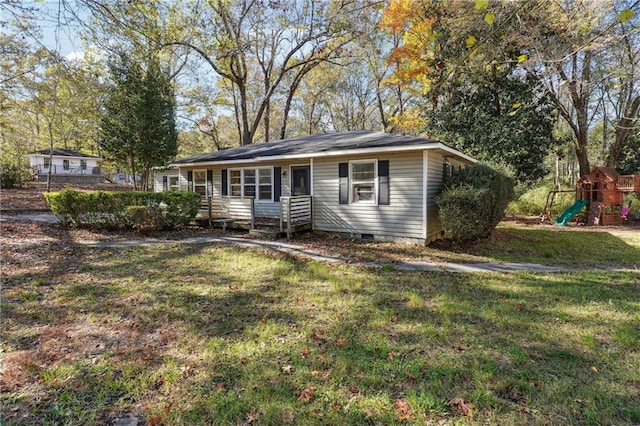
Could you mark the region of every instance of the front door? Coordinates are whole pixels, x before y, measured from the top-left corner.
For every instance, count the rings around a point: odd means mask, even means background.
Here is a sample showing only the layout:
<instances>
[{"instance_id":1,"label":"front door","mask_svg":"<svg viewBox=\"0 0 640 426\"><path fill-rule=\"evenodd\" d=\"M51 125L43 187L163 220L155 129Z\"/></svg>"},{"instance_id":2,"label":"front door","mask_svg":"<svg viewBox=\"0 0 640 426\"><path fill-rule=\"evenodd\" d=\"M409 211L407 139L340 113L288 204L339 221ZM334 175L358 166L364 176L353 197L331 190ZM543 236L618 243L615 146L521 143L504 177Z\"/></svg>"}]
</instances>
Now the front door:
<instances>
[{"instance_id":1,"label":"front door","mask_svg":"<svg viewBox=\"0 0 640 426\"><path fill-rule=\"evenodd\" d=\"M310 166L291 166L291 196L310 195Z\"/></svg>"}]
</instances>

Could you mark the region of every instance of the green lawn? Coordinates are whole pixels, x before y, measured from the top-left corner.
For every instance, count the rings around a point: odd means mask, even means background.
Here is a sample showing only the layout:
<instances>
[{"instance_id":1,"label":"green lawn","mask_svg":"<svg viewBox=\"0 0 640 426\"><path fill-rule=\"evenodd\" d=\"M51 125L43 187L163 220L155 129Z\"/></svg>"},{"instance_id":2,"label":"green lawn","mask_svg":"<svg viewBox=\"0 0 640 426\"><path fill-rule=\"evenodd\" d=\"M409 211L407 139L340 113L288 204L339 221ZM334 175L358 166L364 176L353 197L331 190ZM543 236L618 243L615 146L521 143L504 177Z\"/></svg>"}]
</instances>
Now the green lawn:
<instances>
[{"instance_id":1,"label":"green lawn","mask_svg":"<svg viewBox=\"0 0 640 426\"><path fill-rule=\"evenodd\" d=\"M382 263L392 263L405 260L420 260L434 262L482 262L493 261L516 262L531 262L556 265L591 266L627 266L640 268L640 226L613 229L592 227L584 228L514 224L510 221L499 225L491 237L462 245L443 248L441 242L428 247L387 243L360 243L355 253L352 244L336 243L333 250L335 254Z\"/></svg>"},{"instance_id":2,"label":"green lawn","mask_svg":"<svg viewBox=\"0 0 640 426\"><path fill-rule=\"evenodd\" d=\"M2 353L4 369L1 424L106 424L123 413L135 414L150 424L421 424L442 422L446 424L640 424L640 272L585 272L545 275L527 274L460 274L403 272L318 263L263 251L208 245L118 249L87 249L70 261L68 274L52 277L46 272L13 276L2 292ZM637 242L613 242L631 247L626 254L638 252ZM546 237L545 233L534 236L521 235L524 242ZM556 250L578 251L558 245Z\"/></svg>"}]
</instances>

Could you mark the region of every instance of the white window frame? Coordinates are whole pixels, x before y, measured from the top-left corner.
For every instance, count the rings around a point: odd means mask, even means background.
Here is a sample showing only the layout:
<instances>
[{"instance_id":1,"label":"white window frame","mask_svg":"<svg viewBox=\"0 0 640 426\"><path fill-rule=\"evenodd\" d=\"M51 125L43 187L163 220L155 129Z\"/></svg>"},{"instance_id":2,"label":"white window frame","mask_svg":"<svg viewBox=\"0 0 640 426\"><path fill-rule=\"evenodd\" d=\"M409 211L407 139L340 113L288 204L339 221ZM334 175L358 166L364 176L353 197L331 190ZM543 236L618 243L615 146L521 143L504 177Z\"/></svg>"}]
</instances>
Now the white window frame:
<instances>
[{"instance_id":1,"label":"white window frame","mask_svg":"<svg viewBox=\"0 0 640 426\"><path fill-rule=\"evenodd\" d=\"M255 176L255 192L254 201L260 203L272 203L274 195L274 167L271 166L267 167L256 167L234 168L228 170L228 178L227 193L233 195L232 186L239 186L240 190L240 196L245 197L245 184L245 175L245 171L250 170L254 172ZM260 170L269 170L270 178L271 195L269 199L260 199ZM231 176L233 172L240 172L240 183L238 184L232 185L232 181Z\"/></svg>"},{"instance_id":2,"label":"white window frame","mask_svg":"<svg viewBox=\"0 0 640 426\"><path fill-rule=\"evenodd\" d=\"M179 175L168 175L167 180L167 190L170 191L176 191L180 189L180 180ZM176 184L174 185L170 184L172 179L176 179Z\"/></svg>"},{"instance_id":3,"label":"white window frame","mask_svg":"<svg viewBox=\"0 0 640 426\"><path fill-rule=\"evenodd\" d=\"M80 170L87 170L87 160L83 159L81 159L80 162Z\"/></svg>"},{"instance_id":4,"label":"white window frame","mask_svg":"<svg viewBox=\"0 0 640 426\"><path fill-rule=\"evenodd\" d=\"M274 194L274 167L259 167L254 170L256 170L256 201L261 202L273 202ZM269 175L270 183L269 181L270 192L270 196L268 199L264 199L260 198L260 186L266 186L266 184L261 184L260 179L260 170L269 170Z\"/></svg>"},{"instance_id":5,"label":"white window frame","mask_svg":"<svg viewBox=\"0 0 640 426\"><path fill-rule=\"evenodd\" d=\"M198 170L193 170L193 191L197 193L196 187L204 187L204 194L200 194L206 197L210 194L208 194L207 175L207 170L205 169L196 169ZM196 184L196 173L198 173L200 172L204 173L204 183Z\"/></svg>"},{"instance_id":6,"label":"white window frame","mask_svg":"<svg viewBox=\"0 0 640 426\"><path fill-rule=\"evenodd\" d=\"M349 161L349 203L352 204L373 205L377 205L378 201L378 164L377 159L365 159L361 160L355 160ZM354 199L354 186L363 183L372 182L368 180L355 180L353 177L353 164L365 164L367 163L373 163L374 167L373 174L374 174L373 181L373 187L372 200L362 200L364 201Z\"/></svg>"},{"instance_id":7,"label":"white window frame","mask_svg":"<svg viewBox=\"0 0 640 426\"><path fill-rule=\"evenodd\" d=\"M70 160L66 159L63 159L63 170L66 171L70 171Z\"/></svg>"},{"instance_id":8,"label":"white window frame","mask_svg":"<svg viewBox=\"0 0 640 426\"><path fill-rule=\"evenodd\" d=\"M228 173L228 191L227 193L231 196L241 196L243 193L243 188L244 174L241 169L229 169L227 173ZM239 183L233 184L232 181L232 176L233 172L238 172L240 175L240 179ZM234 195L233 193L233 189L234 187L238 187L240 191L240 195Z\"/></svg>"}]
</instances>

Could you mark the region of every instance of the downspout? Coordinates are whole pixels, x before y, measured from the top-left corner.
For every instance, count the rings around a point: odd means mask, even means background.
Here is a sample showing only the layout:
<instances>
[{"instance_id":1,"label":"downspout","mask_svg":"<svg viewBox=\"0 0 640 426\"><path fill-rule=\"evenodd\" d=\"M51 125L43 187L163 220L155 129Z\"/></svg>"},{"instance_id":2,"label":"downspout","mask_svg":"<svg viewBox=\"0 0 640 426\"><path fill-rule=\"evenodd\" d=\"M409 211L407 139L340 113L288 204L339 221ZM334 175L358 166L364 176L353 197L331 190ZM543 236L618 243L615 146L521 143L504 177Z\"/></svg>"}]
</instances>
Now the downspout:
<instances>
[{"instance_id":1,"label":"downspout","mask_svg":"<svg viewBox=\"0 0 640 426\"><path fill-rule=\"evenodd\" d=\"M428 214L427 210L428 198L428 150L423 150L423 206L423 234L424 244L427 245L428 231L428 219L427 221Z\"/></svg>"}]
</instances>

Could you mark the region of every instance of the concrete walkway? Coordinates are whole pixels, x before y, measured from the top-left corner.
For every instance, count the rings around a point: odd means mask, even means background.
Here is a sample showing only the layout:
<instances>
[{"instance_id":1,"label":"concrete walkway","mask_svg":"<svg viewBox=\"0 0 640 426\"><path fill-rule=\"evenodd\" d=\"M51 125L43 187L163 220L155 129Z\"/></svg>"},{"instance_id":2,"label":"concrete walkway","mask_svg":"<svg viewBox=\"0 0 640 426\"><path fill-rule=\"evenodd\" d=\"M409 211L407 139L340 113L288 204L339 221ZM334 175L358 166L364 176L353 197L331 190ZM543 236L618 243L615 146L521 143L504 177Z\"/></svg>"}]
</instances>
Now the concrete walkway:
<instances>
[{"instance_id":1,"label":"concrete walkway","mask_svg":"<svg viewBox=\"0 0 640 426\"><path fill-rule=\"evenodd\" d=\"M423 271L461 273L506 273L519 272L552 273L591 270L599 271L640 271L638 268L612 267L608 266L602 267L591 266L587 267L555 266L531 263L491 262L476 263L404 262L391 265L372 262L354 262L350 259L340 256L327 255L309 249L302 246L281 241L271 241L223 236L207 236L205 237L189 237L178 240L143 239L124 241L92 241L80 242L79 244L88 247L144 247L174 244L205 244L212 243L232 245L249 248L259 248L299 256L318 261L336 262L348 262L374 268L385 268L393 266L394 270L409 271ZM58 222L57 216L50 214L20 214L18 215L0 215L0 221L11 220L21 220L54 223Z\"/></svg>"},{"instance_id":2,"label":"concrete walkway","mask_svg":"<svg viewBox=\"0 0 640 426\"><path fill-rule=\"evenodd\" d=\"M0 214L0 222L5 221L15 220L22 221L29 221L49 223L59 223L58 218L54 215L50 213L33 213L31 214L14 214L10 215L4 214Z\"/></svg>"},{"instance_id":3,"label":"concrete walkway","mask_svg":"<svg viewBox=\"0 0 640 426\"><path fill-rule=\"evenodd\" d=\"M404 262L391 265L372 262L354 262L350 259L340 256L327 255L306 248L302 246L281 241L269 241L234 237L216 236L209 236L205 237L191 237L179 240L168 240L146 239L117 242L103 241L80 243L88 247L122 247L151 246L174 244L200 244L213 243L231 245L248 248L260 248L293 255L301 256L312 260L336 263L341 262L348 262L374 268L386 268L392 266L395 270L408 271L421 271L463 273L508 273L517 272L552 273L578 271L584 271L585 267L554 266L532 263L489 262L479 263L466 263ZM638 271L634 269L618 267L607 267L601 268L590 266L588 270L625 271Z\"/></svg>"}]
</instances>

